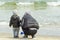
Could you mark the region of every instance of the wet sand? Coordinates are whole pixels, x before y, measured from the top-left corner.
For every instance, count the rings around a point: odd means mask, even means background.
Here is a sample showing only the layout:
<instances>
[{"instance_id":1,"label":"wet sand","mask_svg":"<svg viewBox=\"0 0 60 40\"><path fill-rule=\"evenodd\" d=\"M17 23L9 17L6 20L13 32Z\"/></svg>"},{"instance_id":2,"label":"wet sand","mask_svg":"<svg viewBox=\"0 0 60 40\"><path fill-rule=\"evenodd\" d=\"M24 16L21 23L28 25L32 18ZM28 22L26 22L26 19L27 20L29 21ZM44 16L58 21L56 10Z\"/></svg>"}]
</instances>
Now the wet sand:
<instances>
[{"instance_id":1,"label":"wet sand","mask_svg":"<svg viewBox=\"0 0 60 40\"><path fill-rule=\"evenodd\" d=\"M24 37L20 35L19 38L13 38L13 35L8 33L0 33L0 40L60 40L60 36L48 36L38 35L40 36L36 35L35 38L31 39L33 38L22 38Z\"/></svg>"},{"instance_id":2,"label":"wet sand","mask_svg":"<svg viewBox=\"0 0 60 40\"><path fill-rule=\"evenodd\" d=\"M51 31L54 32L53 34L56 34L57 33L59 35L60 34L60 31L57 30L60 30L60 27L55 27L55 26L52 27L52 26L50 27L50 26L47 26L47 27L40 27L40 29L38 35L35 36L35 38L31 39L31 38L23 38L23 36L22 35L19 35L19 38L13 38L13 35L12 35L12 28L10 28L8 25L0 25L2 27L0 28L0 40L60 40L60 36L47 36L49 33L51 33ZM47 34L47 35L43 35L43 34ZM21 32L21 29L20 29L20 32ZM3 32L5 32L3 33ZM43 32L41 33L41 32ZM42 33L44 33L42 34ZM58 28L59 28L59 29ZM40 34L39 33L40 33Z\"/></svg>"}]
</instances>

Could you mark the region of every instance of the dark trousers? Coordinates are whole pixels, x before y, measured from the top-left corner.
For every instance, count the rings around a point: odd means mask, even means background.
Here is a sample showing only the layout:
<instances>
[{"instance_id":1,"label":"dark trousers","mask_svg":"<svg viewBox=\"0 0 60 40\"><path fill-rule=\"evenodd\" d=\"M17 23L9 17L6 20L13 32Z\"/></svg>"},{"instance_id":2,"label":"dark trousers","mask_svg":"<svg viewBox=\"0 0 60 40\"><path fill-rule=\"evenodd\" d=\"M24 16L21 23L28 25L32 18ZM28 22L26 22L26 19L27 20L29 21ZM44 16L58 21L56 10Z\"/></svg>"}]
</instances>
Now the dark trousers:
<instances>
[{"instance_id":1,"label":"dark trousers","mask_svg":"<svg viewBox=\"0 0 60 40\"><path fill-rule=\"evenodd\" d=\"M19 28L13 28L13 33L14 37L18 37L19 33Z\"/></svg>"},{"instance_id":2,"label":"dark trousers","mask_svg":"<svg viewBox=\"0 0 60 40\"><path fill-rule=\"evenodd\" d=\"M37 30L29 30L29 28L22 28L23 31L25 36L28 37L26 36L31 35L33 38L34 36L37 32Z\"/></svg>"},{"instance_id":3,"label":"dark trousers","mask_svg":"<svg viewBox=\"0 0 60 40\"><path fill-rule=\"evenodd\" d=\"M22 28L23 31L26 36L28 34L28 30L30 29L27 28Z\"/></svg>"}]
</instances>

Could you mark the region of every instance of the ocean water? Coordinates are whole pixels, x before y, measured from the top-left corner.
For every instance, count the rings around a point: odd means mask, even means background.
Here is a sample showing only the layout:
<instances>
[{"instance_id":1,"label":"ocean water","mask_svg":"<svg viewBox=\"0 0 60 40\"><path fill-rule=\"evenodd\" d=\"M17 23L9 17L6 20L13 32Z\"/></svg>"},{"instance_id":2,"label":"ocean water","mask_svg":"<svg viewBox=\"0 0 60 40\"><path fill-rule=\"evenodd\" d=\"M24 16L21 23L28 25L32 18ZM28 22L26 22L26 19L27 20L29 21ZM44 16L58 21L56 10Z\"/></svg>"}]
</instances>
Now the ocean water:
<instances>
[{"instance_id":1,"label":"ocean water","mask_svg":"<svg viewBox=\"0 0 60 40\"><path fill-rule=\"evenodd\" d=\"M60 7L47 7L46 9L38 10L25 9L20 8L22 9L17 9L18 12L16 13L20 16L21 20L23 16L26 11L35 18L38 22L42 24L49 23L58 23L59 25L60 21ZM8 22L9 21L11 16L13 13L12 14L13 10L0 10L0 21L4 21Z\"/></svg>"},{"instance_id":2,"label":"ocean water","mask_svg":"<svg viewBox=\"0 0 60 40\"><path fill-rule=\"evenodd\" d=\"M25 2L29 2L40 1L52 2L53 1L60 1L60 0L23 0L25 1L21 0L0 0L1 1L7 1L5 2L10 1L16 1L20 2L18 1Z\"/></svg>"},{"instance_id":3,"label":"ocean water","mask_svg":"<svg viewBox=\"0 0 60 40\"><path fill-rule=\"evenodd\" d=\"M48 26L50 27L47 26L45 27L40 26L39 30L38 30L36 35L40 35L51 36L60 36L60 27L52 26L53 27ZM9 27L9 23L7 22L1 22L0 25L0 33L8 33L13 34L13 28L11 27ZM20 28L19 35L22 35L20 34L22 31L21 26Z\"/></svg>"},{"instance_id":4,"label":"ocean water","mask_svg":"<svg viewBox=\"0 0 60 40\"><path fill-rule=\"evenodd\" d=\"M37 33L38 36L38 34L41 35L53 35L60 36L60 7L48 7L45 9L41 10L37 10L23 9L17 9L18 11L18 13L17 13L20 17L21 20L23 16L26 11L28 11L30 15L31 15L36 19L40 26L40 28ZM3 32L12 33L12 30L9 26L9 22L10 18L13 13L11 12L14 10L0 10L0 32ZM21 29L21 31L22 31L22 30Z\"/></svg>"}]
</instances>

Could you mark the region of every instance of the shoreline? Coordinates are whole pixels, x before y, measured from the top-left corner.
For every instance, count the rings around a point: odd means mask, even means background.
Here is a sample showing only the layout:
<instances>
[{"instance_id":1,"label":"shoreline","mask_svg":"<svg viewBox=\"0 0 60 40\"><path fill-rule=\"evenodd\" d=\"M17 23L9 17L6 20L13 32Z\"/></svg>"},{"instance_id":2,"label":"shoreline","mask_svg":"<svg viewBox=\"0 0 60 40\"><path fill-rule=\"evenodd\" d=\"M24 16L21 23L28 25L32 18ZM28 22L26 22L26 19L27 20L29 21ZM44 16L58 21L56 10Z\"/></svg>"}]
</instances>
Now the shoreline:
<instances>
[{"instance_id":1,"label":"shoreline","mask_svg":"<svg viewBox=\"0 0 60 40\"><path fill-rule=\"evenodd\" d=\"M8 33L0 33L0 40L60 40L60 36L48 36L44 35L46 36L42 35L36 35L35 38L31 39L32 38L23 38L23 36L19 35L19 38L13 38L13 35Z\"/></svg>"}]
</instances>

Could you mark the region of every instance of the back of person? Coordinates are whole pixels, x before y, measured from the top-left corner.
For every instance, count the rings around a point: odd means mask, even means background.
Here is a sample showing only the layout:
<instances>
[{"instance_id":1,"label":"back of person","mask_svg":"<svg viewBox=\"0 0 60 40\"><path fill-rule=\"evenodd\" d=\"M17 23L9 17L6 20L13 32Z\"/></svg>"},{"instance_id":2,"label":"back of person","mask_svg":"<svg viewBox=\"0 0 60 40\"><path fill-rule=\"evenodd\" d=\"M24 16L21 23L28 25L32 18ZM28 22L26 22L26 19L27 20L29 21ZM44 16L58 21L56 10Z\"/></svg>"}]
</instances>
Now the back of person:
<instances>
[{"instance_id":1,"label":"back of person","mask_svg":"<svg viewBox=\"0 0 60 40\"><path fill-rule=\"evenodd\" d=\"M39 26L37 21L30 15L28 19L27 17L27 25L32 28L36 28L39 29ZM34 27L31 27L32 26Z\"/></svg>"},{"instance_id":2,"label":"back of person","mask_svg":"<svg viewBox=\"0 0 60 40\"><path fill-rule=\"evenodd\" d=\"M12 15L10 23L10 25L13 25L13 27L19 27L20 25L20 23L19 16L15 15Z\"/></svg>"},{"instance_id":3,"label":"back of person","mask_svg":"<svg viewBox=\"0 0 60 40\"><path fill-rule=\"evenodd\" d=\"M17 16L16 12L13 12L13 16L12 14L9 25L10 27L13 26L13 34L14 38L19 38L19 31L20 27L19 29L20 25L20 19L18 15Z\"/></svg>"},{"instance_id":4,"label":"back of person","mask_svg":"<svg viewBox=\"0 0 60 40\"><path fill-rule=\"evenodd\" d=\"M27 37L27 35L31 35L32 37L32 39L37 32L37 28L38 30L39 28L38 22L29 14L27 13L23 16L23 20L24 20L22 28L24 32L26 35Z\"/></svg>"},{"instance_id":5,"label":"back of person","mask_svg":"<svg viewBox=\"0 0 60 40\"><path fill-rule=\"evenodd\" d=\"M27 14L26 15L25 14L23 18L24 20L24 25L25 27L29 27L29 29L32 25L33 27L31 28L35 28L39 29L39 27L38 23L31 15Z\"/></svg>"}]
</instances>

